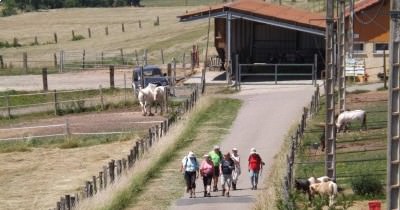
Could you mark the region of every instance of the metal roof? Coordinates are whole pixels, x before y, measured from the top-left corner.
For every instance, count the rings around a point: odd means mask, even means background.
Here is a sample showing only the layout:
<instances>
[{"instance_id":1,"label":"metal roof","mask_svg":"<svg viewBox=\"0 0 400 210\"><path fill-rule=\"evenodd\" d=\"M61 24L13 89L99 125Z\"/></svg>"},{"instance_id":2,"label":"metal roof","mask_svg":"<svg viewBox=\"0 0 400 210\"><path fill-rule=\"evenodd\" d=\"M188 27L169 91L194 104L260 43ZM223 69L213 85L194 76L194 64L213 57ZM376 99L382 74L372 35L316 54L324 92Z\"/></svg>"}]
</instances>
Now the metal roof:
<instances>
[{"instance_id":1,"label":"metal roof","mask_svg":"<svg viewBox=\"0 0 400 210\"><path fill-rule=\"evenodd\" d=\"M325 35L325 16L321 14L286 6L266 3L264 1L250 0L240 0L229 3L216 5L210 7L187 13L178 17L182 21L189 21L199 19L206 18L210 15L212 17L226 17L226 13L227 11L231 12L234 18L240 18L272 25L280 27L292 29L311 33L321 35Z\"/></svg>"}]
</instances>

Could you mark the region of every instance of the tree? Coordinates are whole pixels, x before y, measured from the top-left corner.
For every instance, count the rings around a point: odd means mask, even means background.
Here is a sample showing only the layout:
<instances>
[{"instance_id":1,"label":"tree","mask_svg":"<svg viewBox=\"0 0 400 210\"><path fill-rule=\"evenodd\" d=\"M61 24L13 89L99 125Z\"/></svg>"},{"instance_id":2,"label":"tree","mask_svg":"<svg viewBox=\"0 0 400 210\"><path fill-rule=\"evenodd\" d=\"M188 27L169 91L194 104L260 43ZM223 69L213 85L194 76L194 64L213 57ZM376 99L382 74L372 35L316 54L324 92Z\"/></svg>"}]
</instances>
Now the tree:
<instances>
[{"instance_id":1,"label":"tree","mask_svg":"<svg viewBox=\"0 0 400 210\"><path fill-rule=\"evenodd\" d=\"M16 14L17 14L16 7L17 6L15 0L5 0L4 3L4 7L2 11L2 16L10 16Z\"/></svg>"}]
</instances>

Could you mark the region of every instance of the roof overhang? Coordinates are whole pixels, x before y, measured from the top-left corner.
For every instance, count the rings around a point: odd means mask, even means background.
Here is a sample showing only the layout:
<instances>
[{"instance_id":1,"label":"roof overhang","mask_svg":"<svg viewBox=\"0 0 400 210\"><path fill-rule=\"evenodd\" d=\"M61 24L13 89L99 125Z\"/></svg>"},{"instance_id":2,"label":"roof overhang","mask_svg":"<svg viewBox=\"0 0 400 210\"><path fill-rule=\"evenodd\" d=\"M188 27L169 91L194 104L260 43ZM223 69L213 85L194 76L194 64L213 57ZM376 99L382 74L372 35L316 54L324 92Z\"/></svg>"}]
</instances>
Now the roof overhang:
<instances>
[{"instance_id":1,"label":"roof overhang","mask_svg":"<svg viewBox=\"0 0 400 210\"><path fill-rule=\"evenodd\" d=\"M246 0L236 1L231 3L216 5L196 11L184 14L185 15L178 16L181 22L185 22L208 18L227 18L229 13L233 19L242 19L259 23L270 25L277 27L309 33L320 36L325 36L325 23L320 21L324 21L323 16L316 13L311 13L307 11L303 11L293 8L270 4L263 2L261 2Z\"/></svg>"}]
</instances>

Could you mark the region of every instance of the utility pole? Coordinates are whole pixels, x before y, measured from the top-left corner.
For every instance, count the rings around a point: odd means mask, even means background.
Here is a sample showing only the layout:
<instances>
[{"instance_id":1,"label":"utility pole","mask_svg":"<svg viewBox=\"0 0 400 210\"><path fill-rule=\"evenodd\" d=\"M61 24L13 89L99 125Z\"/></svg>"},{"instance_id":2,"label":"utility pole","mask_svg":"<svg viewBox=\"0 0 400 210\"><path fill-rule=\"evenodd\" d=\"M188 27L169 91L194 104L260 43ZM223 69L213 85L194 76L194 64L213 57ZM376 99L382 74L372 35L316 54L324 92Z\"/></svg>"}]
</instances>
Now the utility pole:
<instances>
[{"instance_id":1,"label":"utility pole","mask_svg":"<svg viewBox=\"0 0 400 210\"><path fill-rule=\"evenodd\" d=\"M352 58L353 58L354 48L354 0L350 0L349 3L350 9L349 26L349 35L348 39L349 45L349 57Z\"/></svg>"},{"instance_id":2,"label":"utility pole","mask_svg":"<svg viewBox=\"0 0 400 210\"><path fill-rule=\"evenodd\" d=\"M344 112L345 110L346 99L345 98L346 81L345 68L345 2L344 0L340 0L338 10L339 12L337 24L338 50L338 60L337 64L339 76L339 106L340 112Z\"/></svg>"},{"instance_id":3,"label":"utility pole","mask_svg":"<svg viewBox=\"0 0 400 210\"><path fill-rule=\"evenodd\" d=\"M334 35L333 31L334 27L334 19L333 15L334 11L333 5L334 6L333 0L327 0L326 13L326 57L325 61L326 77L326 85L325 89L326 97L326 108L325 143L326 147L325 156L325 174L332 179L336 179L336 137L335 114L335 107L334 92L335 88L334 79L334 42Z\"/></svg>"},{"instance_id":4,"label":"utility pole","mask_svg":"<svg viewBox=\"0 0 400 210\"><path fill-rule=\"evenodd\" d=\"M400 0L391 0L390 7L390 15L391 19L390 24L390 41L389 45L390 65L391 70L389 80L390 80L389 93L388 118L387 160L387 210L400 209L400 132L400 81L399 83L400 75L399 67L400 68Z\"/></svg>"}]
</instances>

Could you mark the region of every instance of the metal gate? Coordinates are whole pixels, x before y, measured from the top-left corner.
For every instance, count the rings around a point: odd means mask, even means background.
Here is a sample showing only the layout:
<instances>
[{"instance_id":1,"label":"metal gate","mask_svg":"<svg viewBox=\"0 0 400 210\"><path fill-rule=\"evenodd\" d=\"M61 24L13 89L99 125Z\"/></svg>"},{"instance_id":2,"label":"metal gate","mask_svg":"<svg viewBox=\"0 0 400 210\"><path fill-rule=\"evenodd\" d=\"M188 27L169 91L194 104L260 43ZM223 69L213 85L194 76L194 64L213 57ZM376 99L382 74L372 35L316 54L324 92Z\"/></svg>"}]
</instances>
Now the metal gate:
<instances>
[{"instance_id":1,"label":"metal gate","mask_svg":"<svg viewBox=\"0 0 400 210\"><path fill-rule=\"evenodd\" d=\"M257 63L252 64L236 64L236 85L240 88L242 84L257 85L292 85L290 84L299 85L316 85L316 69L315 64L277 64Z\"/></svg>"}]
</instances>

